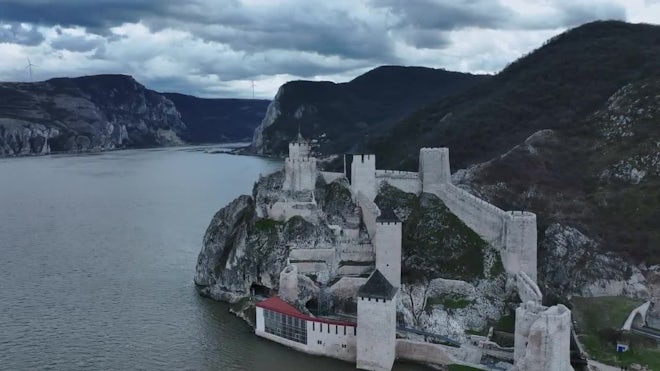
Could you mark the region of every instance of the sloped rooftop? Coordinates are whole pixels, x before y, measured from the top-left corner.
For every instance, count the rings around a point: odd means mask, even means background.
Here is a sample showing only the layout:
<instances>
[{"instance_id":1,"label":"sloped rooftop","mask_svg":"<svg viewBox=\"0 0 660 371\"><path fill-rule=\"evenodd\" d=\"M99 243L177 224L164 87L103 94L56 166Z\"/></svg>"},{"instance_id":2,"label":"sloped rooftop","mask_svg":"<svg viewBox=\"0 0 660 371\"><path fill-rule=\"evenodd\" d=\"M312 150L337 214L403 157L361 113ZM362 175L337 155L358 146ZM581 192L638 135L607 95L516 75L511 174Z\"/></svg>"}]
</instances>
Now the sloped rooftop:
<instances>
[{"instance_id":1,"label":"sloped rooftop","mask_svg":"<svg viewBox=\"0 0 660 371\"><path fill-rule=\"evenodd\" d=\"M393 298L397 290L387 279L379 270L375 270L371 275L367 281L358 291L358 296L363 297L367 297L372 298L389 300Z\"/></svg>"},{"instance_id":2,"label":"sloped rooftop","mask_svg":"<svg viewBox=\"0 0 660 371\"><path fill-rule=\"evenodd\" d=\"M382 208L380 214L377 218L377 222L384 223L398 223L402 222L400 220L391 208Z\"/></svg>"}]
</instances>

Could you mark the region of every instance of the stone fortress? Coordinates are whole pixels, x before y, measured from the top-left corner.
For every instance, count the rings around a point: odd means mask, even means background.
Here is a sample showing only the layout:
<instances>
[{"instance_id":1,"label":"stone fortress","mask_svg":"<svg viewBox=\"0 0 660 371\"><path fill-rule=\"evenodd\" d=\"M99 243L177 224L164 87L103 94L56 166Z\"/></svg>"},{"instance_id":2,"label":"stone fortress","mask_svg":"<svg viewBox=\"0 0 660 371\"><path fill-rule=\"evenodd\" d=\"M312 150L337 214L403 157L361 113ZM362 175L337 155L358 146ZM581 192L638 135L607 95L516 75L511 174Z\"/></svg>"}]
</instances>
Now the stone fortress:
<instances>
[{"instance_id":1,"label":"stone fortress","mask_svg":"<svg viewBox=\"0 0 660 371\"><path fill-rule=\"evenodd\" d=\"M570 342L571 320L570 310L562 305L547 307L542 305L542 295L536 283L537 271L536 215L530 212L504 211L452 184L450 174L449 152L447 148L424 148L420 149L419 172L376 170L376 156L368 154L344 155L344 173L319 172L310 144L299 133L297 140L291 143L284 167L285 173L282 190L285 195L258 212L260 217L283 221L298 216L314 222L318 208L313 194L318 175L328 183L340 179L348 179L352 197L358 207L358 218L342 225L329 225L340 243L326 248L308 248L299 245L289 251L289 264L280 274L279 295L257 303L255 334L307 353L333 357L352 362L361 370L390 370L396 358L436 364L463 364L487 370L480 362L483 355L497 355L500 347L485 337L473 336L469 343L450 346L397 338L397 301L401 288L402 223L392 210L380 210L374 201L380 186L385 183L409 193L431 193L439 197L452 212L498 251L509 280L515 283L522 302L516 311L515 336L511 370L572 370L570 363ZM345 286L354 286L357 299L357 322L316 317L302 313L292 305L299 294L298 274L312 274L326 280L333 279ZM366 281L355 276L371 273ZM350 266L339 262L354 262Z\"/></svg>"}]
</instances>

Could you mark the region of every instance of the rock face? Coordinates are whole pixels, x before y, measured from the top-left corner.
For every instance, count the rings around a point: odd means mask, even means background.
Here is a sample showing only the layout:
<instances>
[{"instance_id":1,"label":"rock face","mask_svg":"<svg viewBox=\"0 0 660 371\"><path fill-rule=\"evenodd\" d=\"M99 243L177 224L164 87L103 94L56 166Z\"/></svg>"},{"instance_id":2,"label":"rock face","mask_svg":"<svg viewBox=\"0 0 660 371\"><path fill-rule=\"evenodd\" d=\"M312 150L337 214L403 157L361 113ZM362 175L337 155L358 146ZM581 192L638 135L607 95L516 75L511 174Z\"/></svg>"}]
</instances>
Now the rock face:
<instances>
[{"instance_id":1,"label":"rock face","mask_svg":"<svg viewBox=\"0 0 660 371\"><path fill-rule=\"evenodd\" d=\"M202 287L202 293L218 300L233 302L250 295L253 289L258 294L265 294L277 292L280 274L287 265L291 244L311 248L324 247L333 242L334 236L332 230L321 224L313 224L298 216L290 218L285 223L265 218L266 213L263 209L276 200L275 196L281 188L283 176L281 171L260 179L255 186L252 196L241 196L216 213L208 228L204 238L204 245L198 257L195 279L195 283ZM304 297L310 298L313 292L318 291L318 287L310 287L308 279L301 278L297 280L303 287L299 290L302 307L305 303Z\"/></svg>"},{"instance_id":2,"label":"rock face","mask_svg":"<svg viewBox=\"0 0 660 371\"><path fill-rule=\"evenodd\" d=\"M252 142L252 151L259 154L272 155L282 155L286 153L288 141L299 128L306 138L315 139L319 144L319 151L324 154L343 153L354 148L365 136L381 134L394 123L416 110L446 95L465 90L488 77L480 75L475 75L418 67L382 66L366 73L347 83L295 81L284 84L279 90L269 107L261 124L255 131Z\"/></svg>"},{"instance_id":3,"label":"rock face","mask_svg":"<svg viewBox=\"0 0 660 371\"><path fill-rule=\"evenodd\" d=\"M277 293L303 311L314 310L321 314L336 313L355 314L357 289L363 284L374 263L370 251L354 250L361 243L368 241L366 228L355 219L359 210L353 201L348 181L343 177L326 184L320 176L314 189L315 211L306 217L295 216L283 221L267 219L273 207L285 197L300 199L310 196L282 190L284 175L281 171L259 179L251 196L241 196L219 211L209 225L198 260L195 279L202 293L215 299L236 303L252 294L271 295ZM376 200L380 207L392 209L403 222L403 282L396 308L407 325L462 339L466 329L479 330L503 315L512 296L499 255L446 208L437 197L429 194L417 195L405 192L383 183ZM321 256L334 249L334 264ZM358 245L343 245L347 239L355 239ZM316 270L310 266L324 267Z\"/></svg>"},{"instance_id":4,"label":"rock face","mask_svg":"<svg viewBox=\"0 0 660 371\"><path fill-rule=\"evenodd\" d=\"M117 75L100 75L77 78L59 78L37 83L0 83L0 156L36 155L54 152L72 152L174 145L183 144L179 136L186 127L172 102L158 93L147 89L129 76Z\"/></svg>"}]
</instances>

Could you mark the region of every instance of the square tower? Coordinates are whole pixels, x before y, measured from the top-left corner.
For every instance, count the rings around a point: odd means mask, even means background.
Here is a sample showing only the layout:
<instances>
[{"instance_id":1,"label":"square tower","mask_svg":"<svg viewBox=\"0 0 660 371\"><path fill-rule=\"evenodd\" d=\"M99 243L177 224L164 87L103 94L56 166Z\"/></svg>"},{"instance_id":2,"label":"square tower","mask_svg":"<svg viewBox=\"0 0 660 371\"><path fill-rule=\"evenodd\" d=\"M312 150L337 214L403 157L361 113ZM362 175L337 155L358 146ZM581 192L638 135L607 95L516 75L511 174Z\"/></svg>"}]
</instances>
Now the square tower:
<instances>
[{"instance_id":1,"label":"square tower","mask_svg":"<svg viewBox=\"0 0 660 371\"><path fill-rule=\"evenodd\" d=\"M422 181L422 186L423 192L429 192L434 185L438 185L442 183L451 183L451 178L449 156L449 148L421 148L419 158L419 175Z\"/></svg>"},{"instance_id":2,"label":"square tower","mask_svg":"<svg viewBox=\"0 0 660 371\"><path fill-rule=\"evenodd\" d=\"M386 371L391 370L395 359L396 347L396 298L397 290L377 268L364 285L358 290L357 337L357 358L356 367L363 370Z\"/></svg>"},{"instance_id":3,"label":"square tower","mask_svg":"<svg viewBox=\"0 0 660 371\"><path fill-rule=\"evenodd\" d=\"M285 160L285 177L283 185L283 190L296 192L307 191L313 191L316 183L317 172L316 159L311 156L311 146L309 142L304 140L299 133L296 141L289 143L289 155Z\"/></svg>"},{"instance_id":4,"label":"square tower","mask_svg":"<svg viewBox=\"0 0 660 371\"><path fill-rule=\"evenodd\" d=\"M349 181L351 186L351 193L355 199L360 191L366 197L373 202L377 194L375 155L369 154L358 154L348 155L345 155L345 174Z\"/></svg>"},{"instance_id":5,"label":"square tower","mask_svg":"<svg viewBox=\"0 0 660 371\"><path fill-rule=\"evenodd\" d=\"M401 275L401 258L402 236L402 224L400 220L392 210L388 208L383 208L376 220L376 232L373 241L375 247L376 263L376 269L382 273L394 287L400 287Z\"/></svg>"}]
</instances>

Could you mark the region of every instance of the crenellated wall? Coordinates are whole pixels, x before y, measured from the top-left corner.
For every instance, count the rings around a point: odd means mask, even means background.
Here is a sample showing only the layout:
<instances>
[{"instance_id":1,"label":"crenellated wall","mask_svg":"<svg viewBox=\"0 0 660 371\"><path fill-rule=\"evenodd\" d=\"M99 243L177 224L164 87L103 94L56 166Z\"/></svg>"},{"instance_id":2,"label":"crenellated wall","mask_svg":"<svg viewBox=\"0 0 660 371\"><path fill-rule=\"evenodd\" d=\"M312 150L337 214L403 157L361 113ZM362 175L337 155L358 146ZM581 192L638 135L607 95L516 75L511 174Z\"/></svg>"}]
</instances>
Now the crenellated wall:
<instances>
[{"instance_id":1,"label":"crenellated wall","mask_svg":"<svg viewBox=\"0 0 660 371\"><path fill-rule=\"evenodd\" d=\"M283 191L313 191L316 183L317 171L316 159L313 157L289 157L285 159L285 177L283 185Z\"/></svg>"},{"instance_id":2,"label":"crenellated wall","mask_svg":"<svg viewBox=\"0 0 660 371\"><path fill-rule=\"evenodd\" d=\"M421 193L422 189L422 183L419 176L419 173L414 172L410 172L390 170L376 170L376 180L379 188L383 183L387 183L392 186L402 190L405 192L417 194Z\"/></svg>"},{"instance_id":3,"label":"crenellated wall","mask_svg":"<svg viewBox=\"0 0 660 371\"><path fill-rule=\"evenodd\" d=\"M498 247L504 246L502 238L507 213L501 209L493 205L450 183L430 184L424 188L424 192L432 193L439 197L450 210L454 214L458 217L469 227L482 237L486 241Z\"/></svg>"}]
</instances>

